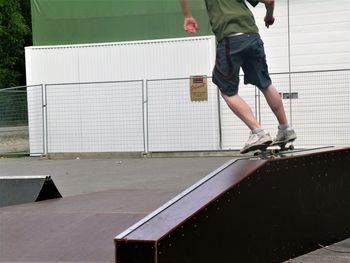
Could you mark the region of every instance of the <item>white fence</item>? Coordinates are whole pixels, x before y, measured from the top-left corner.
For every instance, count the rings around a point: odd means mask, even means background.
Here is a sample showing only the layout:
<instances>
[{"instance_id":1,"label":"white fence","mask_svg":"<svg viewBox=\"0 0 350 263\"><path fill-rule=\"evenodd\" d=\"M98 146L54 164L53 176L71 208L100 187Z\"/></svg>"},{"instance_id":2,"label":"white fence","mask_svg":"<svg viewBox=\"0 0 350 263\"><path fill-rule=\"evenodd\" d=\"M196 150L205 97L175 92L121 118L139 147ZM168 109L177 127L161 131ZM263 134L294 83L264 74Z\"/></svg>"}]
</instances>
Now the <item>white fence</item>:
<instances>
[{"instance_id":1,"label":"white fence","mask_svg":"<svg viewBox=\"0 0 350 263\"><path fill-rule=\"evenodd\" d=\"M38 99L36 103L37 110L31 109L38 118L37 127L30 125L31 137L31 152L35 153L44 148L46 153L134 152L213 151L240 149L248 137L248 129L228 108L220 96L215 85L208 79L208 101L194 102L190 101L189 79L165 79L157 80L58 84L44 85L44 96L40 95L42 88L27 90L35 93ZM343 146L350 146L350 103L350 70L299 72L288 74L271 74L275 85L280 90L289 118L297 133L296 147ZM274 135L277 129L276 121L259 91L254 86L240 86L240 95L247 100L261 123ZM44 118L39 114L43 110Z\"/></svg>"},{"instance_id":2,"label":"white fence","mask_svg":"<svg viewBox=\"0 0 350 263\"><path fill-rule=\"evenodd\" d=\"M216 87L210 82L208 89L208 101L193 102L190 98L189 83L189 79L171 79L169 80L150 80L146 82L147 94L146 100L147 102L147 151L187 151L216 150L220 150L220 135L219 120L218 93Z\"/></svg>"},{"instance_id":3,"label":"white fence","mask_svg":"<svg viewBox=\"0 0 350 263\"><path fill-rule=\"evenodd\" d=\"M143 103L143 81L131 81L129 82L118 82L90 83L46 85L46 91L45 96L46 100L47 152L125 152L144 151L144 135L143 124L144 120Z\"/></svg>"}]
</instances>

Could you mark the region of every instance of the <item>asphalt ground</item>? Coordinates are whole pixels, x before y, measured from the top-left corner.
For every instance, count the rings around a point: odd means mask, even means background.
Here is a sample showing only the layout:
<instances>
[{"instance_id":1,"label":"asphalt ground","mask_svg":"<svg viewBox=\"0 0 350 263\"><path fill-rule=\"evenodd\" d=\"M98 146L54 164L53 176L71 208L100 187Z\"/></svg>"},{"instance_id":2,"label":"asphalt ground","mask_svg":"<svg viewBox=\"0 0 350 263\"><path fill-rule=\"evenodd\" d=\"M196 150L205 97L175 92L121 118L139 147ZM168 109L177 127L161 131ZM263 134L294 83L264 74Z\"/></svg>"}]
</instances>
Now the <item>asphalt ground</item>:
<instances>
[{"instance_id":1,"label":"asphalt ground","mask_svg":"<svg viewBox=\"0 0 350 263\"><path fill-rule=\"evenodd\" d=\"M113 262L114 258L112 240L100 241L108 234L112 238L176 195L233 158L231 157L171 158L76 159L52 160L34 157L0 159L0 176L36 175L50 175L63 197L59 200L52 200L29 204L0 208L0 262L38 262ZM330 262L339 263L350 262L350 239L328 247L322 248L313 252L288 261L298 263L321 263ZM84 231L88 231L99 221L105 223L105 227L97 234L88 238L80 236ZM101 248L92 255L86 252L86 242ZM32 222L31 233L27 233L26 227L23 222ZM64 234L72 234L71 243L64 241ZM79 224L79 233L69 233ZM118 220L122 223L117 227L112 223ZM61 230L64 222L65 229ZM75 246L79 247L72 248L72 242ZM51 221L49 226L46 221ZM77 248L81 254L77 253ZM64 255L60 254L65 251Z\"/></svg>"}]
</instances>

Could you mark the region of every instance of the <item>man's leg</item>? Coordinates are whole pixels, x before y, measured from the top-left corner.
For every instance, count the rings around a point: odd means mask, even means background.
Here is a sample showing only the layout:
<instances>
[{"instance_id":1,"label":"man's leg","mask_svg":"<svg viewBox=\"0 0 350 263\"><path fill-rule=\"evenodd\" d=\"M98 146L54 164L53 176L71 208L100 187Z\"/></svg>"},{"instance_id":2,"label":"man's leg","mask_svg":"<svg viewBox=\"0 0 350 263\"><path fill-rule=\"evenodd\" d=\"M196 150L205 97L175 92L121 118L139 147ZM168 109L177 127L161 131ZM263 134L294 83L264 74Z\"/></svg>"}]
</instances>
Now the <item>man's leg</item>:
<instances>
[{"instance_id":1,"label":"man's leg","mask_svg":"<svg viewBox=\"0 0 350 263\"><path fill-rule=\"evenodd\" d=\"M274 86L271 84L269 87L263 90L262 91L266 99L266 100L272 111L276 117L279 123L278 130L276 137L272 143L272 145L273 145L285 142L293 141L297 138L295 132L293 128L289 126L282 100L280 95Z\"/></svg>"},{"instance_id":2,"label":"man's leg","mask_svg":"<svg viewBox=\"0 0 350 263\"><path fill-rule=\"evenodd\" d=\"M257 149L261 148L262 145L269 145L272 141L270 134L264 130L256 119L251 109L247 103L237 94L233 96L222 95L230 109L232 110L234 114L242 120L251 130L251 132L248 140L240 152L245 153Z\"/></svg>"},{"instance_id":3,"label":"man's leg","mask_svg":"<svg viewBox=\"0 0 350 263\"><path fill-rule=\"evenodd\" d=\"M288 122L283 104L282 100L280 95L274 86L271 84L269 87L263 90L262 91L269 106L273 112L277 119L279 123L279 125L286 125L289 123Z\"/></svg>"},{"instance_id":4,"label":"man's leg","mask_svg":"<svg viewBox=\"0 0 350 263\"><path fill-rule=\"evenodd\" d=\"M249 106L238 94L233 96L227 96L222 94L222 96L226 102L229 107L235 114L238 117L248 126L250 130L254 130L262 127L256 119L250 107Z\"/></svg>"}]
</instances>

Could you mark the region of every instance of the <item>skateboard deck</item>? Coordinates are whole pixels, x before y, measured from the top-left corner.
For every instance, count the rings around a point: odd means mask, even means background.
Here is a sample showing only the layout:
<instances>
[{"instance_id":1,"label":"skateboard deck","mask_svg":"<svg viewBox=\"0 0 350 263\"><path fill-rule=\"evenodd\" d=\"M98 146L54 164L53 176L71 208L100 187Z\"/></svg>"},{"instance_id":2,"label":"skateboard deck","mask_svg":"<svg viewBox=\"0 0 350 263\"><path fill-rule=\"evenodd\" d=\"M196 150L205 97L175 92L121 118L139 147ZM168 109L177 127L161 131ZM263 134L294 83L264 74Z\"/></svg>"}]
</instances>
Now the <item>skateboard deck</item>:
<instances>
[{"instance_id":1,"label":"skateboard deck","mask_svg":"<svg viewBox=\"0 0 350 263\"><path fill-rule=\"evenodd\" d=\"M294 150L294 146L293 144L294 140L291 141L274 144L266 145L262 145L255 147L247 153L252 152L253 152L254 156L259 156L264 157L271 156L276 155L274 156L280 155L291 152Z\"/></svg>"},{"instance_id":2,"label":"skateboard deck","mask_svg":"<svg viewBox=\"0 0 350 263\"><path fill-rule=\"evenodd\" d=\"M259 156L263 157L272 156L281 156L284 154L293 152L295 149L293 143L293 141L289 142L286 142L272 145L268 145L254 151L254 156Z\"/></svg>"},{"instance_id":3,"label":"skateboard deck","mask_svg":"<svg viewBox=\"0 0 350 263\"><path fill-rule=\"evenodd\" d=\"M325 149L329 148L333 148L335 146L323 146L312 148L301 148L295 149L293 143L294 142L288 142L288 143L280 145L270 145L266 147L266 146L252 152L254 152L254 157L261 158L266 158L285 157L289 155L287 154L309 151ZM276 149L276 146L280 147Z\"/></svg>"}]
</instances>

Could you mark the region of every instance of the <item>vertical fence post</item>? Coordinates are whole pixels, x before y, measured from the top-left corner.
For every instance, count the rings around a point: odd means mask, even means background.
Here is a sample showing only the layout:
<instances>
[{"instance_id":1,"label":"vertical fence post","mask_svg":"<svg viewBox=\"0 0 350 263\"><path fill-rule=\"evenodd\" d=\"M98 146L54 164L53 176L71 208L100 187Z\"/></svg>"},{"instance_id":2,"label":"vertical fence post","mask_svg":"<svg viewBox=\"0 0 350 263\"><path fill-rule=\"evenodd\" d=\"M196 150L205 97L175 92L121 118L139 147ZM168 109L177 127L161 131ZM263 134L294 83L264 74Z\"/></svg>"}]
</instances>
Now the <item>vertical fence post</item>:
<instances>
[{"instance_id":1,"label":"vertical fence post","mask_svg":"<svg viewBox=\"0 0 350 263\"><path fill-rule=\"evenodd\" d=\"M261 123L261 111L260 94L261 94L259 89L256 86L255 89L255 116L257 120L259 123L260 125Z\"/></svg>"},{"instance_id":2,"label":"vertical fence post","mask_svg":"<svg viewBox=\"0 0 350 263\"><path fill-rule=\"evenodd\" d=\"M221 112L221 107L220 96L220 92L218 88L216 88L217 92L217 99L218 115L218 124L219 140L219 150L223 150L223 146L222 129Z\"/></svg>"},{"instance_id":3,"label":"vertical fence post","mask_svg":"<svg viewBox=\"0 0 350 263\"><path fill-rule=\"evenodd\" d=\"M43 149L44 149L43 154L45 157L48 153L49 146L48 143L48 129L47 110L47 86L46 84L42 84L42 106L43 124Z\"/></svg>"},{"instance_id":4,"label":"vertical fence post","mask_svg":"<svg viewBox=\"0 0 350 263\"><path fill-rule=\"evenodd\" d=\"M287 14L288 32L288 69L289 91L290 97L289 95L290 105L289 104L290 109L289 123L293 126L292 111L293 110L292 105L292 100L291 96L292 92L291 75L291 39L290 20L290 2L291 1L287 0Z\"/></svg>"},{"instance_id":5,"label":"vertical fence post","mask_svg":"<svg viewBox=\"0 0 350 263\"><path fill-rule=\"evenodd\" d=\"M144 140L143 138L144 144L144 152L146 155L149 151L149 147L148 128L149 128L148 123L148 80L142 80L142 100L143 106L142 104L143 112L143 132Z\"/></svg>"}]
</instances>

